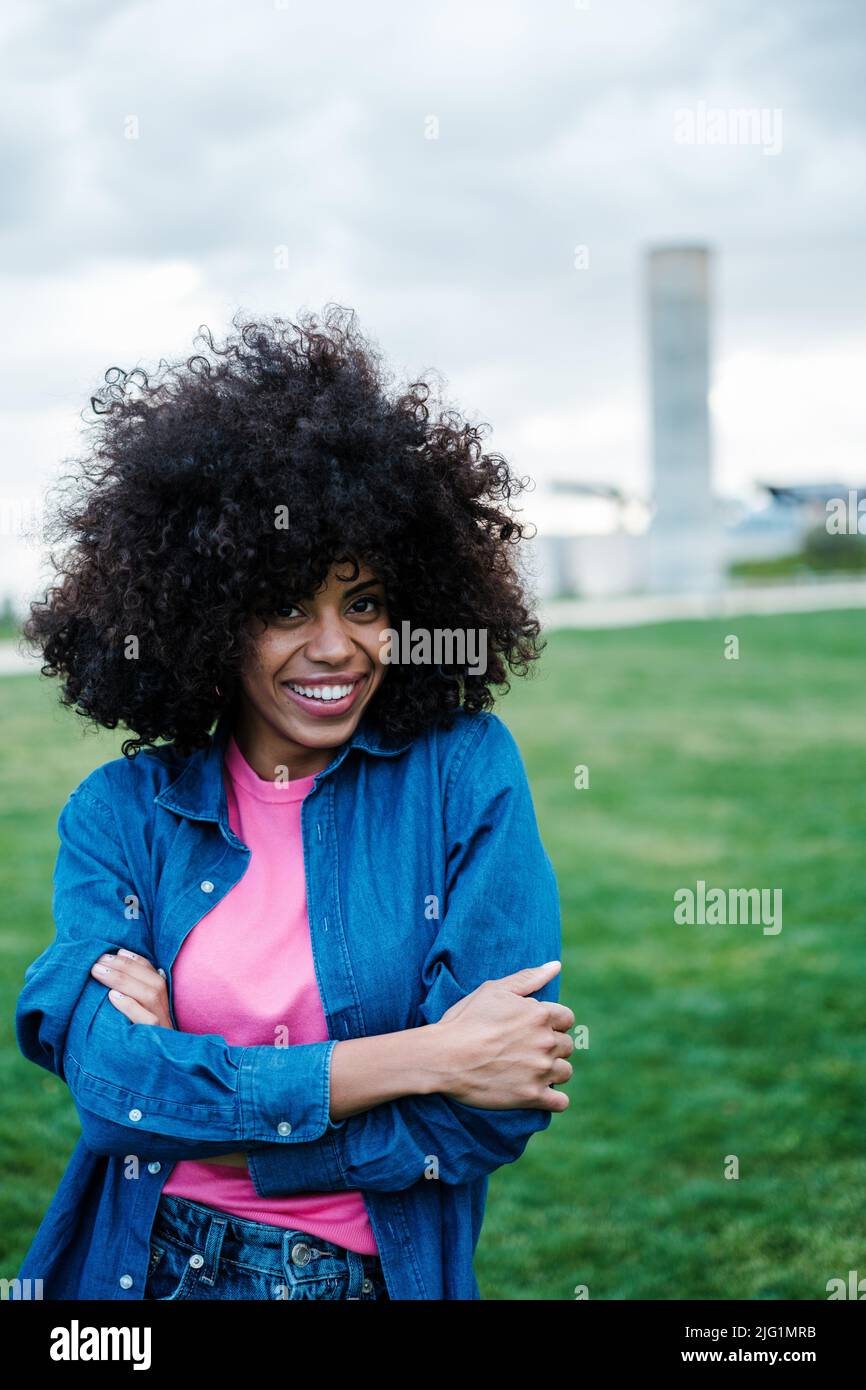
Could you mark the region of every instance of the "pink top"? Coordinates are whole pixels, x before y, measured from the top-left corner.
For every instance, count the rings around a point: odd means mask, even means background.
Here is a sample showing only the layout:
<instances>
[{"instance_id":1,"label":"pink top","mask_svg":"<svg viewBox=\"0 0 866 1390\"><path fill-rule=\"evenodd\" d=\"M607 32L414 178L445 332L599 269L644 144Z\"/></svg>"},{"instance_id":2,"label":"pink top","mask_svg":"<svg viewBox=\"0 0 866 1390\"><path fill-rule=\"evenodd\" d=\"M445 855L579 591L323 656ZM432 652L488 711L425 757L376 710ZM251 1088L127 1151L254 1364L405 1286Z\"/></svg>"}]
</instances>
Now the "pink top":
<instances>
[{"instance_id":1,"label":"pink top","mask_svg":"<svg viewBox=\"0 0 866 1390\"><path fill-rule=\"evenodd\" d=\"M246 761L232 736L227 744L224 767L230 826L252 852L245 873L232 890L190 931L179 952L173 970L173 1000L178 1027L184 1032L221 1035L231 1045L289 1045L328 1040L329 1035L315 976L307 912L300 804L313 786L313 776L283 783L261 779ZM178 1161L162 1189L165 1194L185 1197L244 1218L303 1231L362 1253L379 1253L362 1193L355 1191L291 1194L267 1198L258 1195L246 1168L195 1161Z\"/></svg>"}]
</instances>

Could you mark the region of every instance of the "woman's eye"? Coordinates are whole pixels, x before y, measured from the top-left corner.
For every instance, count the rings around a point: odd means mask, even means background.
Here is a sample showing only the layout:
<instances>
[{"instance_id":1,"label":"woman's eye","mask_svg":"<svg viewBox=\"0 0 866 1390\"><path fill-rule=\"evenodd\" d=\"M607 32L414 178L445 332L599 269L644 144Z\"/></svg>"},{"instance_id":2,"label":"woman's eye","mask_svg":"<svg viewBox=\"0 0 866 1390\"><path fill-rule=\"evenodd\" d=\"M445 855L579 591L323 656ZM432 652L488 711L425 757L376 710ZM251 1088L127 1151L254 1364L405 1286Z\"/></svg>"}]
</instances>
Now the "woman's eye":
<instances>
[{"instance_id":1,"label":"woman's eye","mask_svg":"<svg viewBox=\"0 0 866 1390\"><path fill-rule=\"evenodd\" d=\"M384 602L374 594L367 596L360 596L351 603L348 612L361 616L372 616L381 611ZM268 616L271 621L293 621L298 615L303 616L298 604L288 602L273 608ZM364 609L363 605L371 605Z\"/></svg>"}]
</instances>

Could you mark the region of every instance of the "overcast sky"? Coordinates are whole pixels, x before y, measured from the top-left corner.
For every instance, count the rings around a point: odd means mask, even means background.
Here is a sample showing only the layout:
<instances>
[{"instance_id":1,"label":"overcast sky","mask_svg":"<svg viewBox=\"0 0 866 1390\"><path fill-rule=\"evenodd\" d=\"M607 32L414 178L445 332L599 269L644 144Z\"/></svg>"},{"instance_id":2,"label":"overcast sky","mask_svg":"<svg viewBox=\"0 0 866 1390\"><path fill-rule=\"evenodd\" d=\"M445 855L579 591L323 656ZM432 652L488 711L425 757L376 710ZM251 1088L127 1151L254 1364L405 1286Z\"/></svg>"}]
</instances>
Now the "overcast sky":
<instances>
[{"instance_id":1,"label":"overcast sky","mask_svg":"<svg viewBox=\"0 0 866 1390\"><path fill-rule=\"evenodd\" d=\"M715 477L718 491L740 492L755 480L826 479L866 483L866 152L866 6L859 0L488 0L288 0L138 0L7 0L2 11L2 370L0 374L0 494L6 507L35 498L78 444L79 413L111 364L131 367L190 352L202 321L220 336L236 308L291 316L334 300L352 306L401 379L434 367L456 405L495 426L488 443L541 482L558 474L649 490L643 260L647 245L699 241L714 248L713 401ZM765 136L742 144L683 142L683 114L738 108L763 111ZM26 589L37 556L4 534L0 588L8 588L14 562Z\"/></svg>"}]
</instances>

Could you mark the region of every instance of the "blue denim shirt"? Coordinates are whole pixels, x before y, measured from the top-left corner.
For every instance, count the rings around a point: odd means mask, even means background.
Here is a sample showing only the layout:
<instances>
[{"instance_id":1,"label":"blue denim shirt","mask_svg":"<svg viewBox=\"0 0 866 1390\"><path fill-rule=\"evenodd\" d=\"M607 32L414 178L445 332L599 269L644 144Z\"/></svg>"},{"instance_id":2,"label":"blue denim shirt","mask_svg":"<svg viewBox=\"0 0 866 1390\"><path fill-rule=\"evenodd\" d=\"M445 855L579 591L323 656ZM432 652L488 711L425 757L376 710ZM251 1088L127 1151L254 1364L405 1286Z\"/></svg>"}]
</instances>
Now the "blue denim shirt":
<instances>
[{"instance_id":1,"label":"blue denim shirt","mask_svg":"<svg viewBox=\"0 0 866 1390\"><path fill-rule=\"evenodd\" d=\"M335 1123L329 1117L330 1062L336 1041L430 1024L485 980L561 957L560 911L555 874L540 837L523 761L514 737L497 715L457 712L451 730L435 727L404 743L385 742L366 714L302 801L301 823L313 957L329 1040L286 1047L229 1045L224 1038L129 1022L89 970L100 954L125 946L165 972L171 1007L171 969L186 935L243 877L251 852L231 831L221 766L231 721L224 714L205 748L183 759L170 744L97 767L72 793L58 817L60 844L54 878L55 939L27 969L16 1012L16 1035L23 1055L66 1081L80 1117L82 1134L18 1277L43 1280L44 1298L141 1300L148 1265L150 1233L163 1185L175 1162L243 1149L259 1196L359 1189L364 1196L391 1299L478 1299L473 1263L491 1171L520 1157L532 1133L549 1125L552 1112L535 1109L483 1110L439 1094L401 1097ZM534 997L558 1000L558 975Z\"/></svg>"}]
</instances>

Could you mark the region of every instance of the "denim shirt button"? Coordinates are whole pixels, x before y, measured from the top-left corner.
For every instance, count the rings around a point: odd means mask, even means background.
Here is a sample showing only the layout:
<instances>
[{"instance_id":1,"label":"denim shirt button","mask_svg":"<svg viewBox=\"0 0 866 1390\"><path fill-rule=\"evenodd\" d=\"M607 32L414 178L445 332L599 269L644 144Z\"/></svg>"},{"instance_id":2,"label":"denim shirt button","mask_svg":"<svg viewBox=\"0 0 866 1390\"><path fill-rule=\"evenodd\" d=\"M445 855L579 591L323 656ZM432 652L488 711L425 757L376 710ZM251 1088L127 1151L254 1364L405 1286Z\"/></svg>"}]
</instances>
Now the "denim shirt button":
<instances>
[{"instance_id":1,"label":"denim shirt button","mask_svg":"<svg viewBox=\"0 0 866 1390\"><path fill-rule=\"evenodd\" d=\"M135 1108L129 1112L128 1117L131 1121L136 1122L142 1119L142 1113L139 1109Z\"/></svg>"},{"instance_id":2,"label":"denim shirt button","mask_svg":"<svg viewBox=\"0 0 866 1390\"><path fill-rule=\"evenodd\" d=\"M133 1280L132 1276L128 1274L124 1274L119 1281L120 1286L125 1289L129 1289L133 1284Z\"/></svg>"},{"instance_id":3,"label":"denim shirt button","mask_svg":"<svg viewBox=\"0 0 866 1390\"><path fill-rule=\"evenodd\" d=\"M281 1135L285 1136L291 1133L292 1127L287 1121L280 1121L277 1126L277 1132Z\"/></svg>"},{"instance_id":4,"label":"denim shirt button","mask_svg":"<svg viewBox=\"0 0 866 1390\"><path fill-rule=\"evenodd\" d=\"M211 893L214 889L214 884L208 880L204 880L200 886L202 891L206 893Z\"/></svg>"},{"instance_id":5,"label":"denim shirt button","mask_svg":"<svg viewBox=\"0 0 866 1390\"><path fill-rule=\"evenodd\" d=\"M157 1161L151 1162L147 1164L148 1171L152 1174L157 1174L161 1169L161 1163Z\"/></svg>"}]
</instances>

